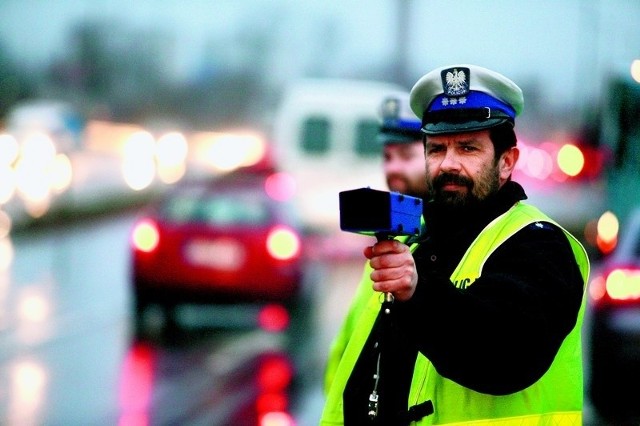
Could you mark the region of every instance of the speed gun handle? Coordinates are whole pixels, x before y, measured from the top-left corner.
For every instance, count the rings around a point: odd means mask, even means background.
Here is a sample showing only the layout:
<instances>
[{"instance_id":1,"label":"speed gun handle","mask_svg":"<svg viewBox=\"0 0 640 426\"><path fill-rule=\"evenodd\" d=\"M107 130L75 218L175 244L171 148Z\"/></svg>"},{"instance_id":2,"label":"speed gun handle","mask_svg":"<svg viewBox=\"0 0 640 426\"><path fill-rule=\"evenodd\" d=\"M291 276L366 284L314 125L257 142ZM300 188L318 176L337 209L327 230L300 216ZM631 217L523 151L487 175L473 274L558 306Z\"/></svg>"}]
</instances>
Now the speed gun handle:
<instances>
[{"instance_id":1,"label":"speed gun handle","mask_svg":"<svg viewBox=\"0 0 640 426\"><path fill-rule=\"evenodd\" d=\"M422 199L398 193L371 189L369 187L339 192L340 218L340 230L376 237L378 241L404 235L419 235L421 226L422 204ZM385 296L385 302L393 302L393 296L389 292Z\"/></svg>"},{"instance_id":2,"label":"speed gun handle","mask_svg":"<svg viewBox=\"0 0 640 426\"><path fill-rule=\"evenodd\" d=\"M385 295L383 306L384 311L388 314L390 313L390 309L389 305L394 302L394 297L392 293L388 292ZM377 233L376 238L378 242L385 240L390 240L394 239L394 235L392 235L384 233Z\"/></svg>"}]
</instances>

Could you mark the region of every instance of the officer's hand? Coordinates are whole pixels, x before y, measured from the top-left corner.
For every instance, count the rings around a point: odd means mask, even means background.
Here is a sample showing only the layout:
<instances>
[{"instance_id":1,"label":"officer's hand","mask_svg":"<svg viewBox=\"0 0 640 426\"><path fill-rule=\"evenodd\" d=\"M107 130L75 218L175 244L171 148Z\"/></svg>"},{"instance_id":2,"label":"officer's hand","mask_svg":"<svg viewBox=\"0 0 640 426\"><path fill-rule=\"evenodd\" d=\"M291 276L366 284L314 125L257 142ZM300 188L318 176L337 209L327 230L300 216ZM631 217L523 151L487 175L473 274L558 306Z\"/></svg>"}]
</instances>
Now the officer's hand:
<instances>
[{"instance_id":1,"label":"officer's hand","mask_svg":"<svg viewBox=\"0 0 640 426\"><path fill-rule=\"evenodd\" d=\"M364 254L370 261L370 265L374 269L370 276L373 282L373 290L384 293L391 292L396 300L403 301L409 300L414 294L418 279L417 273L414 260L408 246L400 242L393 240L378 241L375 245L364 248Z\"/></svg>"}]
</instances>

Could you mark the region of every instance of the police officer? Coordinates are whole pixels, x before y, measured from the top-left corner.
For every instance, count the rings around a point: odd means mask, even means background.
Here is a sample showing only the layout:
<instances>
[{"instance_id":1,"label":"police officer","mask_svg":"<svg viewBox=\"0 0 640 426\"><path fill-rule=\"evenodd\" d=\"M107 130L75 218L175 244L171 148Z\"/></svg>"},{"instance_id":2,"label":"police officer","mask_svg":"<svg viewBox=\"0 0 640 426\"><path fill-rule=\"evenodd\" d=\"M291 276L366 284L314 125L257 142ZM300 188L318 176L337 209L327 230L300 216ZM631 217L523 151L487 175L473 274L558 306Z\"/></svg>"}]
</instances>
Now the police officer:
<instances>
[{"instance_id":1,"label":"police officer","mask_svg":"<svg viewBox=\"0 0 640 426\"><path fill-rule=\"evenodd\" d=\"M379 242L363 251L369 260L371 288L367 293L362 288L351 306L350 332L338 335L345 347L338 360L321 420L321 425L433 425L453 424L493 425L549 424L574 425L582 423L583 383L581 353L581 328L585 306L585 291L590 264L584 248L570 233L527 201L524 189L510 178L519 156L514 124L523 107L523 94L516 84L501 74L479 66L463 64L438 68L424 75L414 86L410 95L412 110L421 118L424 135L428 192L424 213L425 228L418 244L407 245L393 240ZM383 346L384 363L380 366L378 344L381 340L380 292L394 295L392 327L393 346Z\"/></svg>"},{"instance_id":2,"label":"police officer","mask_svg":"<svg viewBox=\"0 0 640 426\"><path fill-rule=\"evenodd\" d=\"M424 159L423 133L421 131L421 122L411 109L409 103L409 93L396 93L385 98L380 108L380 114L382 122L378 136L378 141L383 147L383 170L387 185L389 190L416 197L424 197L427 192Z\"/></svg>"}]
</instances>

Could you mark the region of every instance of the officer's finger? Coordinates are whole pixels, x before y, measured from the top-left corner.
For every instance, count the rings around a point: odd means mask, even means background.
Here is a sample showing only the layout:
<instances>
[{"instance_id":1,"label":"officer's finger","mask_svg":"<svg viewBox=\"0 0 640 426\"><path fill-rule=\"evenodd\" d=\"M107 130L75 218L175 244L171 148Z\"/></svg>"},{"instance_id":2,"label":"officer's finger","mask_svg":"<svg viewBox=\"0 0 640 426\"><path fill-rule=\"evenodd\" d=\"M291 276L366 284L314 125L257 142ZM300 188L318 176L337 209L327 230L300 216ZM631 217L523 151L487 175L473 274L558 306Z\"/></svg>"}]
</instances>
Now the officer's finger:
<instances>
[{"instance_id":1,"label":"officer's finger","mask_svg":"<svg viewBox=\"0 0 640 426\"><path fill-rule=\"evenodd\" d=\"M380 255L392 253L401 253L405 251L408 251L408 247L404 244L398 241L394 240L381 240L372 246L372 251L373 255Z\"/></svg>"},{"instance_id":2,"label":"officer's finger","mask_svg":"<svg viewBox=\"0 0 640 426\"><path fill-rule=\"evenodd\" d=\"M379 246L380 243L376 243L378 244L364 248L364 256L371 260L385 256L391 255L395 252L389 250L387 246Z\"/></svg>"}]
</instances>

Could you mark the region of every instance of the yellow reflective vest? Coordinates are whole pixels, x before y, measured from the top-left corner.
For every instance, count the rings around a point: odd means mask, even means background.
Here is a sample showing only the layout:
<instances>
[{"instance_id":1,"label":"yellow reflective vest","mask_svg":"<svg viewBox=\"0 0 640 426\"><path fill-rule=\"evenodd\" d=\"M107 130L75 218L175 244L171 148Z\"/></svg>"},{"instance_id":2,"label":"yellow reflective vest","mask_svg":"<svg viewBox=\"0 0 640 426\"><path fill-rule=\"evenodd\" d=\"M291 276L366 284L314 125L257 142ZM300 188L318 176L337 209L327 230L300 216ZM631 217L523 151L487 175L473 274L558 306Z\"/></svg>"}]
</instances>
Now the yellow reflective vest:
<instances>
[{"instance_id":1,"label":"yellow reflective vest","mask_svg":"<svg viewBox=\"0 0 640 426\"><path fill-rule=\"evenodd\" d=\"M584 290L582 303L575 326L563 342L550 368L536 383L521 391L512 394L499 396L480 393L462 386L440 375L426 357L419 353L415 364L407 409L431 399L435 413L411 424L416 425L516 425L520 426L539 425L560 426L567 425L578 426L582 424L583 389L581 331L586 301ZM373 291L369 277L371 269L367 263L359 286L346 319L331 347L325 374L326 402L319 425L343 425L343 395L347 382L378 315L381 301L380 294ZM473 282L481 275L484 263L497 247L527 225L542 221L557 224L536 208L526 203L518 202L510 209L487 225L470 246L451 276L451 282ZM589 273L589 262L586 252L577 239L563 229L571 246L582 275L585 291ZM415 251L417 244L412 244L410 250Z\"/></svg>"}]
</instances>

